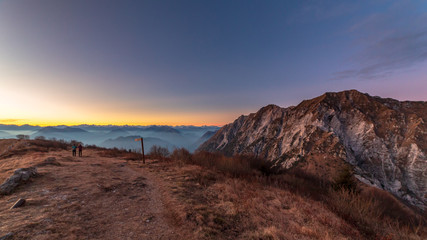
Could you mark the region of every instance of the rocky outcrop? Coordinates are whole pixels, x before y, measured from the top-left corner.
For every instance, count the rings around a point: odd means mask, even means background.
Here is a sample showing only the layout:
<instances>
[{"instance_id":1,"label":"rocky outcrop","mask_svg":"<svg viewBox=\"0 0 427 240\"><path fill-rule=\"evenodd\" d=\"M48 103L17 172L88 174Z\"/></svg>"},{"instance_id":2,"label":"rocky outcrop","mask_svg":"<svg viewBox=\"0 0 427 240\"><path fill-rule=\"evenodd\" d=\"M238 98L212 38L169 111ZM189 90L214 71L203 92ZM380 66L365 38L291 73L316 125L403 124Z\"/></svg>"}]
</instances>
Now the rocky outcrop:
<instances>
[{"instance_id":1,"label":"rocky outcrop","mask_svg":"<svg viewBox=\"0 0 427 240\"><path fill-rule=\"evenodd\" d=\"M15 188L22 184L26 182L32 177L33 177L37 175L37 169L34 167L31 167L27 168L20 168L16 170L15 170L14 174L7 179L6 179L4 183L0 185L0 195L7 195L13 192Z\"/></svg>"},{"instance_id":2,"label":"rocky outcrop","mask_svg":"<svg viewBox=\"0 0 427 240\"><path fill-rule=\"evenodd\" d=\"M50 165L57 166L61 166L61 164L57 161L55 157L49 157L47 158L43 161L42 162L37 164L37 165L34 166L38 167L42 167Z\"/></svg>"},{"instance_id":3,"label":"rocky outcrop","mask_svg":"<svg viewBox=\"0 0 427 240\"><path fill-rule=\"evenodd\" d=\"M427 102L414 102L408 101L402 102L395 100L371 96L352 90L336 93L326 93L316 98L304 101L295 107L283 108L273 105L267 106L248 116L242 116L232 123L225 126L221 129L210 139L200 146L198 150L219 151L228 155L239 154L252 154L273 161L275 165L285 169L297 166L303 160L312 159L321 155L323 159L340 159L354 166L356 177L361 181L389 191L415 205L424 208L427 198Z\"/></svg>"},{"instance_id":4,"label":"rocky outcrop","mask_svg":"<svg viewBox=\"0 0 427 240\"><path fill-rule=\"evenodd\" d=\"M12 240L13 238L13 236L14 234L10 232L5 235L0 237L0 240Z\"/></svg>"}]
</instances>

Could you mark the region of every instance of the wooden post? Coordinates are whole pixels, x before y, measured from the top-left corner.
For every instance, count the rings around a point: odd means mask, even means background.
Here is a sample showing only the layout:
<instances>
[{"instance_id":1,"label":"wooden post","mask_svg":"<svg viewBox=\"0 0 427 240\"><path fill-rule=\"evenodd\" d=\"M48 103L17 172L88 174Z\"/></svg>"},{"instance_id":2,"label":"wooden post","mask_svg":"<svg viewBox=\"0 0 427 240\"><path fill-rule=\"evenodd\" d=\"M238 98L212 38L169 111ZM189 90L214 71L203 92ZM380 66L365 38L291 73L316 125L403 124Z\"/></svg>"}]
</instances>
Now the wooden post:
<instances>
[{"instance_id":1,"label":"wooden post","mask_svg":"<svg viewBox=\"0 0 427 240\"><path fill-rule=\"evenodd\" d=\"M143 162L145 165L145 158L144 149L143 138L142 137L140 138L135 139L135 141L141 141L142 153L143 158Z\"/></svg>"},{"instance_id":2,"label":"wooden post","mask_svg":"<svg viewBox=\"0 0 427 240\"><path fill-rule=\"evenodd\" d=\"M145 158L144 149L143 138L141 138L142 151L143 159L143 164L145 164Z\"/></svg>"}]
</instances>

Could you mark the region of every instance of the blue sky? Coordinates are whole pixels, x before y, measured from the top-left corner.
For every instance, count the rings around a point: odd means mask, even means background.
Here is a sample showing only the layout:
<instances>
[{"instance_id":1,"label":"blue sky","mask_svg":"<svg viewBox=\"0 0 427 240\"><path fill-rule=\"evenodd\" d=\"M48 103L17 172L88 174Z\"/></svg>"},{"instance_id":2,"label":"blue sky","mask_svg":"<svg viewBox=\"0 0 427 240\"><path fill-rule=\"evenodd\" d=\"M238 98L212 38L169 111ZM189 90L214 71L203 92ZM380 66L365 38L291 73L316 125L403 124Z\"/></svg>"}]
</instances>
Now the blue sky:
<instances>
[{"instance_id":1,"label":"blue sky","mask_svg":"<svg viewBox=\"0 0 427 240\"><path fill-rule=\"evenodd\" d=\"M237 116L258 110L262 106L273 103L284 107L297 104L302 100L318 96L325 92L355 89L375 95L403 100L427 100L427 23L427 1L421 1L162 1L66 1L44 0L21 1L3 0L0 5L0 97L3 111L0 119L17 119L17 123L56 123L77 124L81 123L118 124L211 124L220 125L233 121Z\"/></svg>"}]
</instances>

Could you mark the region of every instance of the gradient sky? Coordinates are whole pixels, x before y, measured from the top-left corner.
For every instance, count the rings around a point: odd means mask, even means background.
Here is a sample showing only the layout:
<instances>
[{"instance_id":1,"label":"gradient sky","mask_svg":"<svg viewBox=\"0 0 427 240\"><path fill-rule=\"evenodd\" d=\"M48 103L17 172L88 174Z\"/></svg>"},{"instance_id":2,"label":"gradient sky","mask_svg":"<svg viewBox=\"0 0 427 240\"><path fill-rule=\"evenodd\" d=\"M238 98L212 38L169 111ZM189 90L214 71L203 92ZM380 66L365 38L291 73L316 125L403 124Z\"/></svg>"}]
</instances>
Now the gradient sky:
<instances>
[{"instance_id":1,"label":"gradient sky","mask_svg":"<svg viewBox=\"0 0 427 240\"><path fill-rule=\"evenodd\" d=\"M257 111L261 107L271 103L286 107L327 92L354 89L371 94L403 100L427 100L427 1L396 1L378 0L356 1L203 1L155 0L151 1L63 0L0 0L0 123L7 124L115 124L223 125L232 121L239 115Z\"/></svg>"}]
</instances>

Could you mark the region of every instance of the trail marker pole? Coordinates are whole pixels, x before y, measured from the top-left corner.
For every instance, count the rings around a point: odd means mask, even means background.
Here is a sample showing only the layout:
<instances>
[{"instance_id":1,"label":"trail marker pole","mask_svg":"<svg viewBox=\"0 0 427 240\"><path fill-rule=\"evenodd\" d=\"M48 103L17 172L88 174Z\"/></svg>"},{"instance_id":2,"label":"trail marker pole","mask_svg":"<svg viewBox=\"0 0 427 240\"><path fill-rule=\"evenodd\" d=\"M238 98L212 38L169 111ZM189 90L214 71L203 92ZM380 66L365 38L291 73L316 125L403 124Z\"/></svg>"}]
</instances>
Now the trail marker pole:
<instances>
[{"instance_id":1,"label":"trail marker pole","mask_svg":"<svg viewBox=\"0 0 427 240\"><path fill-rule=\"evenodd\" d=\"M142 137L140 138L135 139L135 141L141 141L142 152L143 160L143 164L145 164L145 158L144 149L143 138Z\"/></svg>"}]
</instances>

